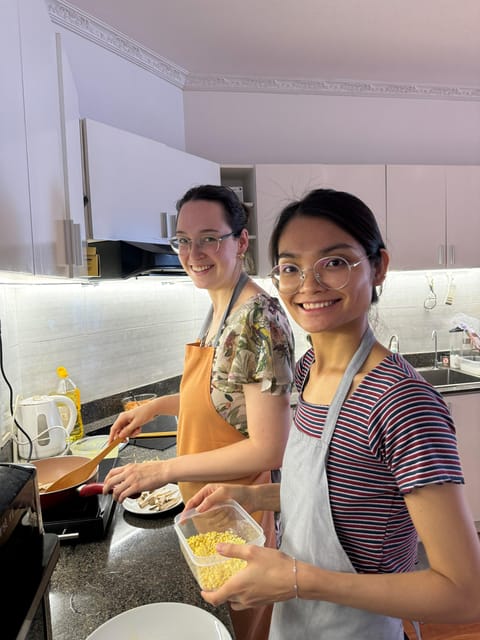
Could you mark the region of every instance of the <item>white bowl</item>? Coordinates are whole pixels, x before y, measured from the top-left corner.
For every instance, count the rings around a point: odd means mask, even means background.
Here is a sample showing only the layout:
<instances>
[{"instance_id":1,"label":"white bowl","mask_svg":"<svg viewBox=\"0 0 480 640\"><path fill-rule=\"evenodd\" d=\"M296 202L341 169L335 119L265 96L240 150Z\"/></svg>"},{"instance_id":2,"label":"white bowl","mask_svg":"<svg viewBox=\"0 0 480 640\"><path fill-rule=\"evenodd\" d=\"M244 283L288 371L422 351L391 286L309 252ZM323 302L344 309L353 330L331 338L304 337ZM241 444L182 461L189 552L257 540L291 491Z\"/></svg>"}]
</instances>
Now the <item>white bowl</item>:
<instances>
[{"instance_id":1,"label":"white bowl","mask_svg":"<svg viewBox=\"0 0 480 640\"><path fill-rule=\"evenodd\" d=\"M88 636L85 640L173 640L192 640L193 636L197 640L232 640L231 636L223 624L212 614L200 608L188 604L169 602L149 604L128 610L114 617L99 627Z\"/></svg>"},{"instance_id":2,"label":"white bowl","mask_svg":"<svg viewBox=\"0 0 480 640\"><path fill-rule=\"evenodd\" d=\"M90 458L94 458L106 446L109 435L98 435L96 436L88 436L82 439L75 441L70 444L70 450L73 455L78 455ZM117 446L104 457L107 458L114 458L118 457L119 447Z\"/></svg>"},{"instance_id":3,"label":"white bowl","mask_svg":"<svg viewBox=\"0 0 480 640\"><path fill-rule=\"evenodd\" d=\"M459 361L460 369L466 373L473 375L480 376L480 355L470 356L460 357Z\"/></svg>"}]
</instances>

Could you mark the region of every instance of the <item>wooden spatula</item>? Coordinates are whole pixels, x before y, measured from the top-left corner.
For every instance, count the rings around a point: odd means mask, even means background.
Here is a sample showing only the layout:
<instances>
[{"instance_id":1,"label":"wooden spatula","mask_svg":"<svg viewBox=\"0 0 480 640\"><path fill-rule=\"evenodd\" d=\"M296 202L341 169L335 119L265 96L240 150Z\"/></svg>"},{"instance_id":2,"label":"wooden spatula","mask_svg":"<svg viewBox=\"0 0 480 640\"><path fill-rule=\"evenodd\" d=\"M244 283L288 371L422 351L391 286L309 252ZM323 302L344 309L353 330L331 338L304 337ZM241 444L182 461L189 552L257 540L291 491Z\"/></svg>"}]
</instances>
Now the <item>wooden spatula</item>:
<instances>
[{"instance_id":1,"label":"wooden spatula","mask_svg":"<svg viewBox=\"0 0 480 640\"><path fill-rule=\"evenodd\" d=\"M62 476L52 483L44 493L66 489L78 485L87 480L98 464L106 455L124 440L117 438L108 445L97 455L86 463L82 465Z\"/></svg>"}]
</instances>

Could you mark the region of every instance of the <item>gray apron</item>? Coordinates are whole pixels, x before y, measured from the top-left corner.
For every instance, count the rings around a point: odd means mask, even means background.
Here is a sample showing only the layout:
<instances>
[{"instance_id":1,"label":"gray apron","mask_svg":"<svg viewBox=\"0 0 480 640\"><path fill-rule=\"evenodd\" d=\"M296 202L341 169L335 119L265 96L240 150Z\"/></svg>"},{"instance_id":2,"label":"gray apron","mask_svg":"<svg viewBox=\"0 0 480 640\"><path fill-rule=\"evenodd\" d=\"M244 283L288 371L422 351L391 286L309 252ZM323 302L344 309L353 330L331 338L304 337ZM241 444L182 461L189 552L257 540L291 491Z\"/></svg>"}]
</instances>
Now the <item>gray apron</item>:
<instances>
[{"instance_id":1,"label":"gray apron","mask_svg":"<svg viewBox=\"0 0 480 640\"><path fill-rule=\"evenodd\" d=\"M360 369L370 352L375 341L372 331L368 328L341 381L329 408L324 429L321 438L311 437L295 428L291 429L283 461L280 499L283 528L281 550L299 560L333 571L356 573L337 536L330 507L328 481L326 468L329 446L341 408L356 374ZM324 601L295 599L277 603L274 607L269 640L404 640L402 620ZM294 577L292 571L292 591Z\"/></svg>"}]
</instances>

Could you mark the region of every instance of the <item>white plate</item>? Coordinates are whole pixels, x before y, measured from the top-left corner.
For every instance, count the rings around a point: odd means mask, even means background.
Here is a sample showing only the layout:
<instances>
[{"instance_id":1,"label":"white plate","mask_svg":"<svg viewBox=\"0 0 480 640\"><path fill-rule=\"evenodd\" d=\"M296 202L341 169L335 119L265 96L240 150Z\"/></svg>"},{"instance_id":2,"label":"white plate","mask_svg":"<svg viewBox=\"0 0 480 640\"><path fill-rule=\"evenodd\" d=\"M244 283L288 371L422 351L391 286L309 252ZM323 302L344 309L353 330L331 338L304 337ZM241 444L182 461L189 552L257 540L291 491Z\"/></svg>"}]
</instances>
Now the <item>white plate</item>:
<instances>
[{"instance_id":1,"label":"white plate","mask_svg":"<svg viewBox=\"0 0 480 640\"><path fill-rule=\"evenodd\" d=\"M169 502L165 507L161 508L141 507L138 502L138 499L128 498L125 499L122 504L125 509L130 512L137 515L154 515L159 513L163 513L172 509L173 509L182 503L182 497L178 485L169 483L159 489L149 492L153 495L161 495L166 492L173 491L175 492L173 497L176 499L172 502Z\"/></svg>"},{"instance_id":2,"label":"white plate","mask_svg":"<svg viewBox=\"0 0 480 640\"><path fill-rule=\"evenodd\" d=\"M223 624L212 614L198 607L181 603L166 602L149 604L128 610L107 621L90 634L86 640L148 640L191 640L232 640L231 636Z\"/></svg>"}]
</instances>

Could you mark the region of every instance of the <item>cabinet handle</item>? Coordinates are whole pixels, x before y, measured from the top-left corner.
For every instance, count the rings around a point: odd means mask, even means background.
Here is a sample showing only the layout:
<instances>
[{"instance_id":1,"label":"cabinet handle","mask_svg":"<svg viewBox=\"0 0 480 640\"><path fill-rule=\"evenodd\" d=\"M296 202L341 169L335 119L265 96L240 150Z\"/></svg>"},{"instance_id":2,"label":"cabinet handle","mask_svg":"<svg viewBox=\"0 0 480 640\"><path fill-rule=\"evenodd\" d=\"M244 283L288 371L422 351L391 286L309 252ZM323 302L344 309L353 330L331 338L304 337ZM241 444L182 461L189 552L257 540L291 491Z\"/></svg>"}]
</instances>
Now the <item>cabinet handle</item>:
<instances>
[{"instance_id":1,"label":"cabinet handle","mask_svg":"<svg viewBox=\"0 0 480 640\"><path fill-rule=\"evenodd\" d=\"M63 237L65 252L65 265L73 265L74 256L73 237L72 228L73 222L70 220L63 220Z\"/></svg>"},{"instance_id":2,"label":"cabinet handle","mask_svg":"<svg viewBox=\"0 0 480 640\"><path fill-rule=\"evenodd\" d=\"M82 244L81 239L81 227L80 223L74 223L72 227L72 241L74 257L74 264L77 266L83 266Z\"/></svg>"},{"instance_id":3,"label":"cabinet handle","mask_svg":"<svg viewBox=\"0 0 480 640\"><path fill-rule=\"evenodd\" d=\"M438 258L438 264L443 266L445 263L445 247L444 245L440 245L439 247Z\"/></svg>"},{"instance_id":4,"label":"cabinet handle","mask_svg":"<svg viewBox=\"0 0 480 640\"><path fill-rule=\"evenodd\" d=\"M449 263L450 265L454 265L455 263L455 246L453 245L449 245Z\"/></svg>"},{"instance_id":5,"label":"cabinet handle","mask_svg":"<svg viewBox=\"0 0 480 640\"><path fill-rule=\"evenodd\" d=\"M80 223L76 224L71 220L63 220L65 254L65 264L68 265L83 266L83 260L81 242L81 232Z\"/></svg>"},{"instance_id":6,"label":"cabinet handle","mask_svg":"<svg viewBox=\"0 0 480 640\"><path fill-rule=\"evenodd\" d=\"M167 212L162 211L164 212L160 212L160 236L162 239L167 238Z\"/></svg>"}]
</instances>

